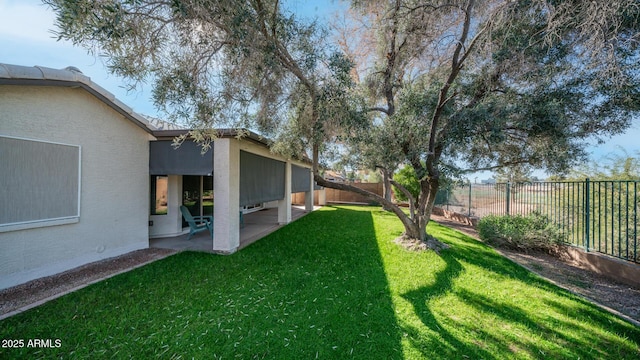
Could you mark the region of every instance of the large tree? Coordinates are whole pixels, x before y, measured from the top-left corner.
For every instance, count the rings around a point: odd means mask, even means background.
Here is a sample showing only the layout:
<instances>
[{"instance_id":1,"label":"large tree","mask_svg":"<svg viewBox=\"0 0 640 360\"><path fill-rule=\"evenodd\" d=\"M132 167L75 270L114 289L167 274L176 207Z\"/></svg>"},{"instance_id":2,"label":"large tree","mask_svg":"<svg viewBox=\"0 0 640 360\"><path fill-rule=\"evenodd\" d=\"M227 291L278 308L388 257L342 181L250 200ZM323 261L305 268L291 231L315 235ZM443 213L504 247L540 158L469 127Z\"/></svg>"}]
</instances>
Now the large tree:
<instances>
[{"instance_id":1,"label":"large tree","mask_svg":"<svg viewBox=\"0 0 640 360\"><path fill-rule=\"evenodd\" d=\"M399 156L396 160L410 165L419 179L420 189L418 196L409 196L417 208L413 215L398 214L405 225L407 236L426 239L425 231L438 190L445 177L471 170L490 170L508 167L536 166L560 173L585 157L584 148L587 143L626 130L638 108L638 50L639 10L636 2L630 1L609 4L575 1L411 1L392 0L388 1L353 2L369 20L369 29L377 33L373 45L380 49L365 83L371 100L369 111L378 112L376 126L384 131L366 130L365 144L387 143L385 155ZM377 159L379 154L373 151L370 158Z\"/></svg>"},{"instance_id":2,"label":"large tree","mask_svg":"<svg viewBox=\"0 0 640 360\"><path fill-rule=\"evenodd\" d=\"M350 63L326 41L327 35L317 23L299 21L294 14L284 11L277 0L44 0L56 13L57 35L87 49L90 53L101 56L110 71L131 81L132 86L151 80L155 105L174 121L198 130L191 133L205 143L217 134L208 130L216 128L250 128L266 135L277 135L290 140L290 148L311 147L309 142L320 129L336 127L332 122L343 118L338 110L346 107L339 105L346 101L342 87L348 86ZM298 143L302 137L306 142Z\"/></svg>"},{"instance_id":3,"label":"large tree","mask_svg":"<svg viewBox=\"0 0 640 360\"><path fill-rule=\"evenodd\" d=\"M426 227L443 174L463 171L460 164L476 169L491 169L525 163L559 172L584 157L584 143L595 136L619 133L629 126L631 117L638 109L638 8L636 1L628 0L606 4L578 1L443 0L439 1L396 0L352 1L352 5L375 36L363 37L376 52L367 59L360 85L368 90L356 90L352 75L353 59L336 50L317 23L305 21L286 11L277 0L44 0L56 11L58 35L104 55L111 71L140 82L152 78L155 103L194 128L251 127L276 139L274 150L292 153L307 151L313 161L314 176L319 185L358 192L380 202L400 218L409 237L427 241ZM413 167L421 185L415 210L408 214L385 198L349 186L325 181L320 175L320 162L332 143L340 150L361 149L362 161L386 168L403 162ZM206 144L213 134L202 130L193 134Z\"/></svg>"}]
</instances>

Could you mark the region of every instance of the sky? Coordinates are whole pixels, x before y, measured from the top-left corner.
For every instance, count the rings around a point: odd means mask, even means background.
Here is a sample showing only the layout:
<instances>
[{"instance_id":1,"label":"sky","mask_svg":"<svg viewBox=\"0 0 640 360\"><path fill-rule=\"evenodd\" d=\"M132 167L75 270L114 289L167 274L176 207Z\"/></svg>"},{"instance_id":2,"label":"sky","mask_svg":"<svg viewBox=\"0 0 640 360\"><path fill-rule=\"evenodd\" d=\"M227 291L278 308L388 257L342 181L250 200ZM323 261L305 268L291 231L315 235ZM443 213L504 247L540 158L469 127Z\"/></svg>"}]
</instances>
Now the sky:
<instances>
[{"instance_id":1,"label":"sky","mask_svg":"<svg viewBox=\"0 0 640 360\"><path fill-rule=\"evenodd\" d=\"M119 99L139 113L152 116L159 116L151 101L151 86L146 84L132 92L127 92L124 79L108 73L102 59L98 56L89 55L85 49L78 47L67 41L58 41L53 33L55 16L52 10L38 0L0 0L0 63L25 66L41 66L58 69L74 66L79 69L95 83L112 93ZM304 12L305 17L321 17L328 16L337 5L336 1L327 1L327 6L318 6L319 1L289 0L292 10Z\"/></svg>"},{"instance_id":2,"label":"sky","mask_svg":"<svg viewBox=\"0 0 640 360\"><path fill-rule=\"evenodd\" d=\"M151 85L145 85L131 92L127 92L124 80L108 73L101 58L87 54L87 51L66 41L58 41L53 33L55 15L51 9L37 0L0 0L0 63L27 66L40 66L61 69L71 65L78 68L95 83L112 93L120 100L137 112L146 115L158 117L162 115L154 108L151 99ZM626 150L630 155L640 151L640 121L634 121L633 127L624 134L607 140L605 144L597 145L595 141L587 150L593 160L599 160L609 153L618 151L618 146ZM323 19L330 17L338 6L337 1L301 0L289 0L291 10L306 17ZM490 177L490 173L483 173L477 176L480 180ZM541 172L536 172L536 176L547 177Z\"/></svg>"}]
</instances>

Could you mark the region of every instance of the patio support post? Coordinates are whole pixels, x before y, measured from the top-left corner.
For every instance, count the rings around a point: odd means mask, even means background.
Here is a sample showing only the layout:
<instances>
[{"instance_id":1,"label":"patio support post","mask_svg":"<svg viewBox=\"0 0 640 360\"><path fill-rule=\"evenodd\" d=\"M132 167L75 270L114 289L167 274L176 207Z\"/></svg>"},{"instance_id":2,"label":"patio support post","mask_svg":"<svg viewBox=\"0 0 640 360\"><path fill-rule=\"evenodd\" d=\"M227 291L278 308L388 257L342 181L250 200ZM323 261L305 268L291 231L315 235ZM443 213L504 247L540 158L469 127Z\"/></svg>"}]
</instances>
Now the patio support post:
<instances>
[{"instance_id":1,"label":"patio support post","mask_svg":"<svg viewBox=\"0 0 640 360\"><path fill-rule=\"evenodd\" d=\"M167 218L167 222L166 226L168 226L170 230L166 232L178 234L183 230L182 224L182 215L179 209L180 205L182 205L182 200L183 176L179 175L168 175L168 187L167 192L168 212L166 216ZM157 225L161 225L163 221L159 221ZM157 218L159 216L153 216Z\"/></svg>"},{"instance_id":2,"label":"patio support post","mask_svg":"<svg viewBox=\"0 0 640 360\"><path fill-rule=\"evenodd\" d=\"M315 184L312 171L313 170L309 169L310 175L310 184L309 191L305 192L305 211L309 211L307 212L313 211L314 205L314 186Z\"/></svg>"},{"instance_id":3,"label":"patio support post","mask_svg":"<svg viewBox=\"0 0 640 360\"><path fill-rule=\"evenodd\" d=\"M291 182L291 175L292 171L291 162L287 161L285 165L285 197L278 201L278 223L282 225L290 223L292 218L291 209L291 189L292 191Z\"/></svg>"},{"instance_id":4,"label":"patio support post","mask_svg":"<svg viewBox=\"0 0 640 360\"><path fill-rule=\"evenodd\" d=\"M239 208L239 198L240 155L239 142L233 138L219 138L214 141L214 163L215 167L214 176L214 227L213 250L220 253L229 254L236 252L239 246L240 235Z\"/></svg>"}]
</instances>

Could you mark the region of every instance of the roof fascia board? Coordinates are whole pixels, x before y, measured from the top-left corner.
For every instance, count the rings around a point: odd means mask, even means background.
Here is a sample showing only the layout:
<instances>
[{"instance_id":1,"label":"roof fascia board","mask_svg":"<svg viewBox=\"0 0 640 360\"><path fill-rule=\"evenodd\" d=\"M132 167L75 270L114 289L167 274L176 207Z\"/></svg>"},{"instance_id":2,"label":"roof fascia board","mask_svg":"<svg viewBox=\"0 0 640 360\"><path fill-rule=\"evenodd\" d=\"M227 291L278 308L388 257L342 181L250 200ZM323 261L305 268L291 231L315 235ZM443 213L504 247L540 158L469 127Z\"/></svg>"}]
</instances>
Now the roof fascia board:
<instances>
[{"instance_id":1,"label":"roof fascia board","mask_svg":"<svg viewBox=\"0 0 640 360\"><path fill-rule=\"evenodd\" d=\"M268 147L271 143L271 141L249 130L245 129L217 129L217 136L221 138L238 138L244 140L250 140L261 145ZM189 133L193 129L182 129L180 130L157 130L152 133L156 138L174 138L178 136L184 135Z\"/></svg>"}]
</instances>

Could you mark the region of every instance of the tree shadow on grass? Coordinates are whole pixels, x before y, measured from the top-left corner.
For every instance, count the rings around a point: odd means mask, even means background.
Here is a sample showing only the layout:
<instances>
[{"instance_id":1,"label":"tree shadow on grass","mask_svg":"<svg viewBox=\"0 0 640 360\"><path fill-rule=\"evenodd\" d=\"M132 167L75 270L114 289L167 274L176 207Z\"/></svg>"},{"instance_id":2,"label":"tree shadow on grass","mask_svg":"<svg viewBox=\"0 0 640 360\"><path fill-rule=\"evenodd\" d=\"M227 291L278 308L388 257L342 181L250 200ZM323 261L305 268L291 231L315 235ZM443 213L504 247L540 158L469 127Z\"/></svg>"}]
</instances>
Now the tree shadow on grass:
<instances>
[{"instance_id":1,"label":"tree shadow on grass","mask_svg":"<svg viewBox=\"0 0 640 360\"><path fill-rule=\"evenodd\" d=\"M577 358L584 359L593 358L600 359L611 358L615 359L626 358L636 358L639 354L634 355L622 349L609 353L611 349L593 344L603 344L602 334L592 333L590 323L580 320L594 316L599 319L594 323L611 324L597 309L589 309L585 306L572 307L566 306L557 306L552 314L541 318L522 309L471 291L455 291L460 300L480 311L490 311L492 315L498 318L505 324L513 324L528 333L539 334L544 338L560 345L560 349L549 349L549 347L513 337L507 340L504 336L500 336L481 330L486 338L491 339L496 343L508 341L510 349L515 349L526 352L531 355L559 358ZM573 336L572 333L580 336Z\"/></svg>"},{"instance_id":2,"label":"tree shadow on grass","mask_svg":"<svg viewBox=\"0 0 640 360\"><path fill-rule=\"evenodd\" d=\"M437 273L432 284L401 294L411 305L422 324L432 332L434 336L426 336L414 325L407 323L400 324L408 334L412 346L425 357L456 358L481 358L485 359L500 358L508 354L519 357L547 358L551 357L590 358L634 358L638 357L638 342L640 330L618 319L613 319L604 311L540 278L500 255L488 247L461 233L436 225L440 238L451 245L451 249L442 252L441 257L445 264L444 269ZM544 302L553 309L541 315L498 299L491 298L472 288L457 285L456 281L468 270L468 265L488 271L497 281L520 282L539 290ZM433 299L448 297L445 301L458 302L474 309L473 316L486 316L500 322L500 327L486 329L474 324L472 320L459 318L463 316L445 311L446 315L441 315L442 309L433 309ZM477 340L471 341L460 339L460 332L472 335ZM523 331L527 335L521 338L504 329ZM637 340L630 344L621 339L626 337ZM526 333L536 334L532 339ZM511 294L514 298L522 294ZM608 332L614 333L606 339Z\"/></svg>"},{"instance_id":3,"label":"tree shadow on grass","mask_svg":"<svg viewBox=\"0 0 640 360\"><path fill-rule=\"evenodd\" d=\"M313 304L298 309L302 312L312 312L299 327L314 327L306 334L319 352L307 354L291 352L297 358L315 357L322 358L402 359L401 332L396 320L391 294L377 240L371 210L367 208L357 207L328 207L312 213L283 228L260 241L255 248L256 256L248 252L246 256L259 257L268 274L278 274L282 283L292 284L288 298L307 299ZM316 330L319 326L324 329L320 332Z\"/></svg>"},{"instance_id":4,"label":"tree shadow on grass","mask_svg":"<svg viewBox=\"0 0 640 360\"><path fill-rule=\"evenodd\" d=\"M433 336L426 339L421 335L418 329L407 324L405 328L413 347L419 350L425 358L432 357L436 348L438 349L437 353L444 359L456 358L462 355L474 358L492 359L492 355L478 346L460 341L457 337L447 330L447 327L442 324L431 309L429 305L429 300L446 294L451 291L455 280L464 270L462 265L451 255L451 251L444 251L442 257L446 264L445 269L437 274L433 285L421 288L402 294L402 297L411 303L416 314L424 325L439 335L437 337Z\"/></svg>"}]
</instances>

